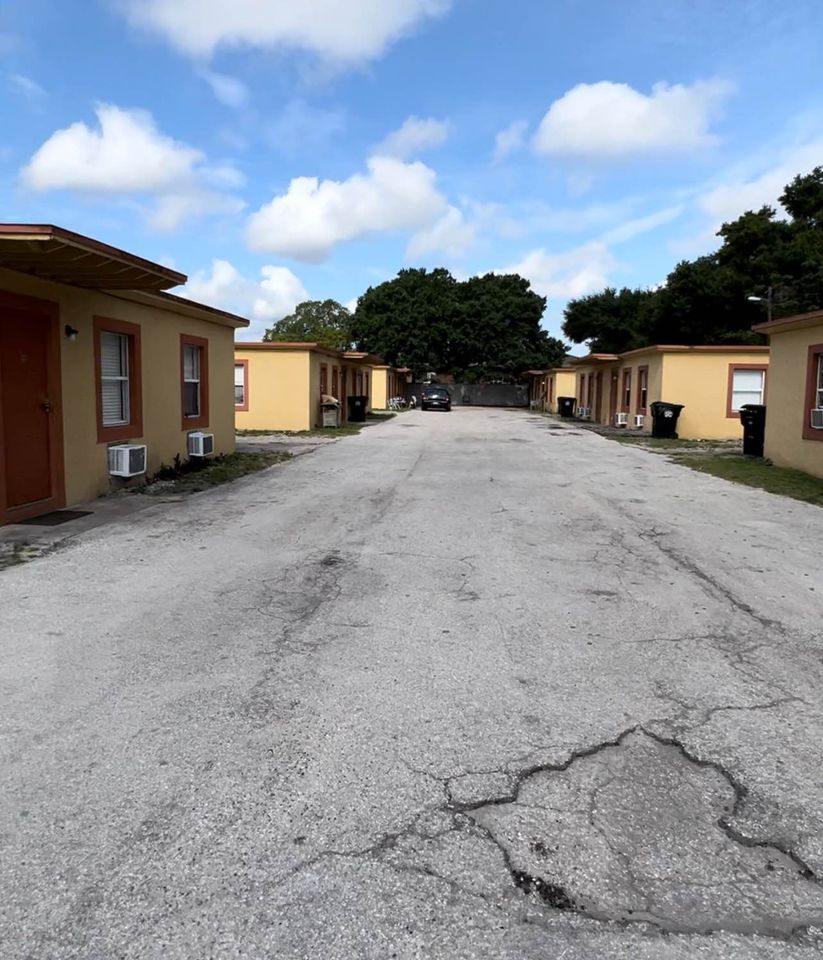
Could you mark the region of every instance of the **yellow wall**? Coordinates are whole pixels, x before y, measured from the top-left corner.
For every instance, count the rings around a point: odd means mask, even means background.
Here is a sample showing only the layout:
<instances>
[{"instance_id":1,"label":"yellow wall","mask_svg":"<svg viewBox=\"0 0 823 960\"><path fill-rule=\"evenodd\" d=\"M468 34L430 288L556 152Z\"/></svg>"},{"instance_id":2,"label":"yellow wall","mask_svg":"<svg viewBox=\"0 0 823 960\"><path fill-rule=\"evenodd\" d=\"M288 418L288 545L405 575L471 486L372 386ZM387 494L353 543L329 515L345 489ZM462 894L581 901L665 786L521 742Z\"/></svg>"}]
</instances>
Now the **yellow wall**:
<instances>
[{"instance_id":1,"label":"yellow wall","mask_svg":"<svg viewBox=\"0 0 823 960\"><path fill-rule=\"evenodd\" d=\"M187 460L187 431L181 428L182 411L180 369L180 335L184 333L209 340L209 427L197 428L215 434L215 453L222 454L234 452L233 347L234 329L220 324L188 318L163 309L133 303L109 294L71 287L0 269L0 290L53 301L59 308L65 483L66 501L69 505L104 494L111 488L107 459L107 443L97 443L97 425L93 323L94 315L137 324L141 329L143 435L122 442L146 443L148 475L173 462L176 455ZM78 329L78 338L73 343L61 335L66 324Z\"/></svg>"},{"instance_id":2,"label":"yellow wall","mask_svg":"<svg viewBox=\"0 0 823 960\"><path fill-rule=\"evenodd\" d=\"M805 394L809 345L823 343L823 323L814 327L771 334L771 345L764 455L780 466L792 467L823 478L823 441L807 440L802 436L806 415Z\"/></svg>"},{"instance_id":3,"label":"yellow wall","mask_svg":"<svg viewBox=\"0 0 823 960\"><path fill-rule=\"evenodd\" d=\"M370 404L373 409L384 410L388 409L388 402L390 398L389 391L390 384L389 379L389 367L372 366L371 368L370 391Z\"/></svg>"},{"instance_id":4,"label":"yellow wall","mask_svg":"<svg viewBox=\"0 0 823 960\"><path fill-rule=\"evenodd\" d=\"M685 439L742 439L742 428L738 414L727 418L728 385L730 364L748 364L769 365L769 355L764 352L740 350L741 351L716 353L707 352L665 353L662 388L659 400L684 404L678 423L678 435Z\"/></svg>"},{"instance_id":5,"label":"yellow wall","mask_svg":"<svg viewBox=\"0 0 823 960\"><path fill-rule=\"evenodd\" d=\"M551 393L552 399L548 406L549 410L555 414L558 410L557 398L560 396L569 397L576 397L576 390L577 378L574 369L570 368L568 369L559 370L549 374L549 378L553 381Z\"/></svg>"},{"instance_id":6,"label":"yellow wall","mask_svg":"<svg viewBox=\"0 0 823 960\"><path fill-rule=\"evenodd\" d=\"M309 398L315 398L319 409L319 365L316 371L317 382L313 393L310 389L311 352L306 349L283 350L245 349L239 346L235 350L235 359L248 360L248 411L236 411L235 420L237 429L276 430L306 430L313 426Z\"/></svg>"}]
</instances>

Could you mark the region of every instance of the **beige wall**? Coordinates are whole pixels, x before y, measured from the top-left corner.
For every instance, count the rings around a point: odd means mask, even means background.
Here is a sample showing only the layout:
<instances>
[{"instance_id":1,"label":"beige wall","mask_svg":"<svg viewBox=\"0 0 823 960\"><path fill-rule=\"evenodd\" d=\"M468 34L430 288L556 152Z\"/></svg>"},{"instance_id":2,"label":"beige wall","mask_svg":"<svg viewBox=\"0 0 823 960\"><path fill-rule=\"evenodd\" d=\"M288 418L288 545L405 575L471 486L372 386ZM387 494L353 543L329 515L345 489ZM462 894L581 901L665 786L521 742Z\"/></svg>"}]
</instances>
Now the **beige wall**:
<instances>
[{"instance_id":1,"label":"beige wall","mask_svg":"<svg viewBox=\"0 0 823 960\"><path fill-rule=\"evenodd\" d=\"M661 395L652 398L685 405L678 422L678 435L685 439L742 439L742 428L739 415L727 416L728 393L730 367L734 365L769 365L769 355L763 352L742 350L718 353L705 352L665 354Z\"/></svg>"},{"instance_id":2,"label":"beige wall","mask_svg":"<svg viewBox=\"0 0 823 960\"><path fill-rule=\"evenodd\" d=\"M567 396L576 397L577 379L574 369L555 371L549 374L549 378L552 382L550 393L553 399L548 404L548 408L550 412L555 413L558 411L557 397L562 396Z\"/></svg>"},{"instance_id":3,"label":"beige wall","mask_svg":"<svg viewBox=\"0 0 823 960\"><path fill-rule=\"evenodd\" d=\"M307 430L313 425L310 399L316 399L319 410L319 365L312 371L311 352L305 349L285 350L246 350L236 347L235 358L248 361L248 411L236 411L235 420L237 429L276 430ZM312 378L317 379L312 393L311 388Z\"/></svg>"},{"instance_id":4,"label":"beige wall","mask_svg":"<svg viewBox=\"0 0 823 960\"><path fill-rule=\"evenodd\" d=\"M816 476L823 477L823 441L803 439L803 429L808 415L805 398L809 346L823 343L823 323L814 327L772 334L768 390L765 447L764 454L777 465L799 469Z\"/></svg>"},{"instance_id":5,"label":"beige wall","mask_svg":"<svg viewBox=\"0 0 823 960\"><path fill-rule=\"evenodd\" d=\"M180 355L180 334L188 334L209 340L209 427L197 428L215 434L215 453L222 454L234 452L233 350L234 328L189 318L161 309L129 302L113 295L56 284L0 268L0 289L54 302L59 309L65 485L66 501L69 505L104 494L112 488L107 463L107 443L98 443L93 326L93 317L99 316L137 324L141 329L143 434L121 442L145 443L148 447L148 475L173 462L176 455L187 460L187 432L182 426ZM61 334L67 323L78 331L77 341L71 342Z\"/></svg>"}]
</instances>

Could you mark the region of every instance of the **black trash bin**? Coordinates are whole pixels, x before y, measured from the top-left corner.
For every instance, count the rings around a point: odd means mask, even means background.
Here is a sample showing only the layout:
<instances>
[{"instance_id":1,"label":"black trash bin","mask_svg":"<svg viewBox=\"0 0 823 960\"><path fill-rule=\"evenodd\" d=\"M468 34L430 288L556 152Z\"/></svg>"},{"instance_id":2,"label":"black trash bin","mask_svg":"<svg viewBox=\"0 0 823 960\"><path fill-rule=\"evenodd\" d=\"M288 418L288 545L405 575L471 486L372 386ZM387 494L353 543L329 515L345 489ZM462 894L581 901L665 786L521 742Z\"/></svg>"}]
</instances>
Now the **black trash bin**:
<instances>
[{"instance_id":1,"label":"black trash bin","mask_svg":"<svg viewBox=\"0 0 823 960\"><path fill-rule=\"evenodd\" d=\"M684 405L657 401L650 404L650 408L652 419L652 437L677 439L677 422Z\"/></svg>"},{"instance_id":2,"label":"black trash bin","mask_svg":"<svg viewBox=\"0 0 823 960\"><path fill-rule=\"evenodd\" d=\"M763 457L764 451L764 442L766 415L766 406L759 404L745 404L740 409L740 419L743 426L743 453L750 456Z\"/></svg>"},{"instance_id":3,"label":"black trash bin","mask_svg":"<svg viewBox=\"0 0 823 960\"><path fill-rule=\"evenodd\" d=\"M368 404L368 397L361 395L355 395L347 397L348 409L348 422L361 423L366 421L366 415Z\"/></svg>"},{"instance_id":4,"label":"black trash bin","mask_svg":"<svg viewBox=\"0 0 823 960\"><path fill-rule=\"evenodd\" d=\"M558 403L558 408L560 416L566 418L570 418L574 416L576 397L557 397Z\"/></svg>"}]
</instances>

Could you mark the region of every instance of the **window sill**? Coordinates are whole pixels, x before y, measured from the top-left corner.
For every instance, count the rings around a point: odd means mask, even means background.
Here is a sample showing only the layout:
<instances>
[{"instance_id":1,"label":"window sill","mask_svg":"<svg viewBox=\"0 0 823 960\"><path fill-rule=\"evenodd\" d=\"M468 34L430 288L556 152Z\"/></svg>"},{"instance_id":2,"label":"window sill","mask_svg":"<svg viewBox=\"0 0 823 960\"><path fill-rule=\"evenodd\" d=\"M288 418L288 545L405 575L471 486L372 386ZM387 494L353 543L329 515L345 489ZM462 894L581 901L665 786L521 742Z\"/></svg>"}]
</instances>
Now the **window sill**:
<instances>
[{"instance_id":1,"label":"window sill","mask_svg":"<svg viewBox=\"0 0 823 960\"><path fill-rule=\"evenodd\" d=\"M137 421L129 424L102 427L98 425L97 440L98 444L108 444L114 442L120 442L126 440L131 440L142 437L143 427L142 422Z\"/></svg>"}]
</instances>

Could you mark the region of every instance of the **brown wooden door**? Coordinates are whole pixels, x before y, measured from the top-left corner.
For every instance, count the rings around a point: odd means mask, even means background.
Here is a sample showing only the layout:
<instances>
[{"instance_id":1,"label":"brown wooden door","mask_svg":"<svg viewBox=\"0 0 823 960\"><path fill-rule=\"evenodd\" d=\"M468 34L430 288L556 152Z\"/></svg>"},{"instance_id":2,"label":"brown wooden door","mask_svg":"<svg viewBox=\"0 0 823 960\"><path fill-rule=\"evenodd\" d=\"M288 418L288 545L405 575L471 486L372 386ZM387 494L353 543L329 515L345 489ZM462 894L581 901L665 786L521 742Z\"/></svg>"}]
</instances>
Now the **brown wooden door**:
<instances>
[{"instance_id":1,"label":"brown wooden door","mask_svg":"<svg viewBox=\"0 0 823 960\"><path fill-rule=\"evenodd\" d=\"M56 319L47 312L32 312L7 307L0 300L0 474L0 522L10 522L51 510L62 504L62 492L58 489L61 470L56 406L59 392L56 365Z\"/></svg>"},{"instance_id":2,"label":"brown wooden door","mask_svg":"<svg viewBox=\"0 0 823 960\"><path fill-rule=\"evenodd\" d=\"M615 426L618 400L618 374L614 372L610 374L611 378L610 401L609 410L609 425Z\"/></svg>"}]
</instances>

